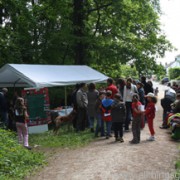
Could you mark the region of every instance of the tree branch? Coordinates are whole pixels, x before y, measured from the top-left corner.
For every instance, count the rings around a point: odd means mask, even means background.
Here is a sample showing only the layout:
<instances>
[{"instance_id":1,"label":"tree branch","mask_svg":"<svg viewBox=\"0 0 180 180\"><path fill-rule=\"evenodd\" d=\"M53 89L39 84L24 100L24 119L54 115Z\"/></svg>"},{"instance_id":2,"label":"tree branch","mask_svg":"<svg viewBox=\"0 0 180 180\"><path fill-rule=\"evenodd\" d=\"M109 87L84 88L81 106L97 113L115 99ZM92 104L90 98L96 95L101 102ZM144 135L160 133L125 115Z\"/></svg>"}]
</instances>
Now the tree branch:
<instances>
[{"instance_id":1,"label":"tree branch","mask_svg":"<svg viewBox=\"0 0 180 180\"><path fill-rule=\"evenodd\" d=\"M112 5L114 3L110 3L108 4L102 5L96 8L90 9L88 12L88 14L94 11L96 11L107 7Z\"/></svg>"},{"instance_id":2,"label":"tree branch","mask_svg":"<svg viewBox=\"0 0 180 180\"><path fill-rule=\"evenodd\" d=\"M100 20L100 16L101 16L100 12L98 8L98 4L96 0L93 1L95 2L97 9L96 7L97 11L98 19L97 18L96 27L94 33L94 37L96 35L98 28Z\"/></svg>"}]
</instances>

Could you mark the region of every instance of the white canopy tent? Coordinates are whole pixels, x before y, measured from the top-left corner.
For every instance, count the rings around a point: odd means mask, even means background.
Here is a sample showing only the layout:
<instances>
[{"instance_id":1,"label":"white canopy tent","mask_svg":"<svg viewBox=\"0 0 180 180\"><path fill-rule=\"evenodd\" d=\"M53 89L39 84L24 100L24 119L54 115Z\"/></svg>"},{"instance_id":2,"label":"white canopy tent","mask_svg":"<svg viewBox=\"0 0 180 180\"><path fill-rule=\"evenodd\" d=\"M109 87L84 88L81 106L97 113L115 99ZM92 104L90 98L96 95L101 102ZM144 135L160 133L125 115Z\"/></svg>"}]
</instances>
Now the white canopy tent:
<instances>
[{"instance_id":1,"label":"white canopy tent","mask_svg":"<svg viewBox=\"0 0 180 180\"><path fill-rule=\"evenodd\" d=\"M38 89L45 87L65 86L65 105L67 105L67 103L66 86L73 85L84 82L85 83L89 83L93 82L96 83L106 81L108 77L101 73L87 66L83 65L46 65L14 64L5 64L0 70L0 87L20 87ZM48 130L48 127L46 123L45 125L35 126L29 127L29 132L32 133L36 133L43 132ZM65 112L67 115L67 110L65 107Z\"/></svg>"},{"instance_id":2,"label":"white canopy tent","mask_svg":"<svg viewBox=\"0 0 180 180\"><path fill-rule=\"evenodd\" d=\"M0 70L0 87L19 87L40 88L44 87L63 86L74 85L77 83L86 82L84 83L89 83L94 82L94 83L106 81L108 77L101 73L87 66L83 65L46 65L14 64L5 64Z\"/></svg>"}]
</instances>

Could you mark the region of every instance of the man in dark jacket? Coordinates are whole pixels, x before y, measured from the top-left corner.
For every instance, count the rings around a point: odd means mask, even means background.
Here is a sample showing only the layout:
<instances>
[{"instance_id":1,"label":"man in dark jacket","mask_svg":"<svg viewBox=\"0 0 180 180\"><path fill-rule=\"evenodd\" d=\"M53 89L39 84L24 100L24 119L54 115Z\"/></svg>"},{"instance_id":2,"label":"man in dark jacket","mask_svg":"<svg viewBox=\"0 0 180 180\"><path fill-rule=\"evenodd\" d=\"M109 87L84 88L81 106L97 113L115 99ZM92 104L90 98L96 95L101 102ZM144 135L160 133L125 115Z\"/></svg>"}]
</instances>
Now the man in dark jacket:
<instances>
[{"instance_id":1,"label":"man in dark jacket","mask_svg":"<svg viewBox=\"0 0 180 180\"><path fill-rule=\"evenodd\" d=\"M153 89L151 85L150 84L146 82L146 78L147 77L143 76L141 77L141 81L144 86L145 95L146 95L151 92L152 93L153 93Z\"/></svg>"},{"instance_id":2,"label":"man in dark jacket","mask_svg":"<svg viewBox=\"0 0 180 180\"><path fill-rule=\"evenodd\" d=\"M0 93L0 113L3 125L4 128L7 128L8 126L8 103L6 97L6 93L7 95L8 90L7 88L3 88L1 92Z\"/></svg>"}]
</instances>

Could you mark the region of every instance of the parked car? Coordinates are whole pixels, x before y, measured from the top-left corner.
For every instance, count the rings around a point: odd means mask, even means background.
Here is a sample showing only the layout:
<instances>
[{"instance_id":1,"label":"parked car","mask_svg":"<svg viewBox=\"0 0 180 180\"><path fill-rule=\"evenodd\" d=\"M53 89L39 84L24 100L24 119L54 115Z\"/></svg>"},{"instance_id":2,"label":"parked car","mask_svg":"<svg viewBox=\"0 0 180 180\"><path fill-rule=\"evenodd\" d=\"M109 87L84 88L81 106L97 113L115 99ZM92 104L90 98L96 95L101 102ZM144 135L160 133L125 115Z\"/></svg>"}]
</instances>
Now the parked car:
<instances>
[{"instance_id":1,"label":"parked car","mask_svg":"<svg viewBox=\"0 0 180 180\"><path fill-rule=\"evenodd\" d=\"M169 78L168 77L164 77L161 81L162 84L165 84L169 82Z\"/></svg>"}]
</instances>

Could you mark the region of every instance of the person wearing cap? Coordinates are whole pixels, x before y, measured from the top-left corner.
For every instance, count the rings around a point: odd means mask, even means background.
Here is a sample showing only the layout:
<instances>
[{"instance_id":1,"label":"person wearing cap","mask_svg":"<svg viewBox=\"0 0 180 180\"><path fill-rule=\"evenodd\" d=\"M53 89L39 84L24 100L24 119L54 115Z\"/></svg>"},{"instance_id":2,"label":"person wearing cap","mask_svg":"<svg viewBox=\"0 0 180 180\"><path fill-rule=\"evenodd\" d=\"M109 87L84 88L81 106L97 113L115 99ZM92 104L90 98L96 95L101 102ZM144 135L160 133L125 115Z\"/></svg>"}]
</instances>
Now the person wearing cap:
<instances>
[{"instance_id":1,"label":"person wearing cap","mask_svg":"<svg viewBox=\"0 0 180 180\"><path fill-rule=\"evenodd\" d=\"M149 93L146 95L147 101L148 102L146 107L145 109L145 113L147 120L148 125L150 132L151 136L146 140L150 141L154 141L155 139L154 134L155 136L155 133L153 123L155 116L155 111L156 111L155 107L155 103L157 103L157 99L153 93Z\"/></svg>"},{"instance_id":2,"label":"person wearing cap","mask_svg":"<svg viewBox=\"0 0 180 180\"><path fill-rule=\"evenodd\" d=\"M4 128L7 128L8 126L8 104L6 96L8 92L8 89L7 88L3 88L1 92L0 93L0 113L3 125Z\"/></svg>"}]
</instances>

